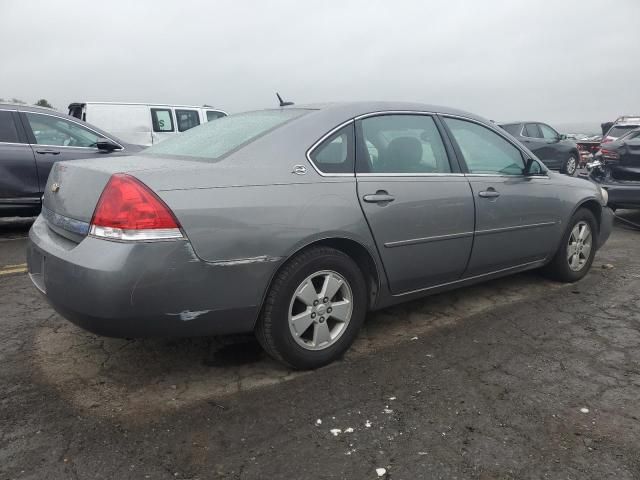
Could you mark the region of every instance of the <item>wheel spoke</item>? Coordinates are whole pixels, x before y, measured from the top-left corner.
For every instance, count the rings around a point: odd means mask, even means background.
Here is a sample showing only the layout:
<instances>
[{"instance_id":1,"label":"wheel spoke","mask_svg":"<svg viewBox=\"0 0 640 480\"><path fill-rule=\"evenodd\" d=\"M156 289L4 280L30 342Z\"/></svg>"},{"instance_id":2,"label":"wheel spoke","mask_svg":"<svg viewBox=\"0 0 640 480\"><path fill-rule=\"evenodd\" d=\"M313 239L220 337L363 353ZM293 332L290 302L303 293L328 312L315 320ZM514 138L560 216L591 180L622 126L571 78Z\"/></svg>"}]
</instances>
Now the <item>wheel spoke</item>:
<instances>
[{"instance_id":1,"label":"wheel spoke","mask_svg":"<svg viewBox=\"0 0 640 480\"><path fill-rule=\"evenodd\" d=\"M572 258L570 262L572 269L577 270L579 267L579 263L580 259L579 254L575 254Z\"/></svg>"},{"instance_id":2,"label":"wheel spoke","mask_svg":"<svg viewBox=\"0 0 640 480\"><path fill-rule=\"evenodd\" d=\"M330 317L343 322L347 321L350 312L351 306L350 301L345 299L341 301L335 302L331 304L332 311Z\"/></svg>"},{"instance_id":3,"label":"wheel spoke","mask_svg":"<svg viewBox=\"0 0 640 480\"><path fill-rule=\"evenodd\" d=\"M591 248L591 243L589 242L590 243L586 243L583 245L582 254L584 255L585 259L588 259L590 255Z\"/></svg>"},{"instance_id":4,"label":"wheel spoke","mask_svg":"<svg viewBox=\"0 0 640 480\"><path fill-rule=\"evenodd\" d=\"M296 292L296 298L303 302L306 306L312 306L314 301L318 299L318 295L313 284L311 280L307 280L300 286Z\"/></svg>"},{"instance_id":5,"label":"wheel spoke","mask_svg":"<svg viewBox=\"0 0 640 480\"><path fill-rule=\"evenodd\" d=\"M325 322L315 324L313 339L314 346L317 347L324 343L328 343L331 339L330 332L327 324L325 320Z\"/></svg>"},{"instance_id":6,"label":"wheel spoke","mask_svg":"<svg viewBox=\"0 0 640 480\"><path fill-rule=\"evenodd\" d=\"M342 285L342 280L337 278L331 274L327 274L324 279L324 282L319 296L322 298L328 297L329 301L333 298L338 291Z\"/></svg>"},{"instance_id":7,"label":"wheel spoke","mask_svg":"<svg viewBox=\"0 0 640 480\"><path fill-rule=\"evenodd\" d=\"M590 234L590 230L586 224L583 224L580 229L579 235L578 239L584 241L588 233L589 234Z\"/></svg>"},{"instance_id":8,"label":"wheel spoke","mask_svg":"<svg viewBox=\"0 0 640 480\"><path fill-rule=\"evenodd\" d=\"M302 335L310 326L313 322L313 319L311 317L311 310L307 309L306 311L292 317L291 321L298 336Z\"/></svg>"},{"instance_id":9,"label":"wheel spoke","mask_svg":"<svg viewBox=\"0 0 640 480\"><path fill-rule=\"evenodd\" d=\"M567 258L570 262L572 256L575 255L576 251L576 246L574 242L573 244L569 244L567 250Z\"/></svg>"}]
</instances>

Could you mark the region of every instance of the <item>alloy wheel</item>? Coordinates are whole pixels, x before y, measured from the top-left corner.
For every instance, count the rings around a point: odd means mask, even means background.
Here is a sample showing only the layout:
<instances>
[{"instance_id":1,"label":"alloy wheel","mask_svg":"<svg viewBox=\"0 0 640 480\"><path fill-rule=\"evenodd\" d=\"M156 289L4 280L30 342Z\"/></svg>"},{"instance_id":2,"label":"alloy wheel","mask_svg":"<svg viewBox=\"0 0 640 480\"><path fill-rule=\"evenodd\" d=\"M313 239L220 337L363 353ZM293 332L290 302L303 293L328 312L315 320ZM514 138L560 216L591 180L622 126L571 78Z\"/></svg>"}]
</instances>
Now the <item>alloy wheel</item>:
<instances>
[{"instance_id":1,"label":"alloy wheel","mask_svg":"<svg viewBox=\"0 0 640 480\"><path fill-rule=\"evenodd\" d=\"M569 237L567 249L567 259L570 269L574 271L580 271L588 262L592 247L592 232L588 223L584 221L579 221L573 228Z\"/></svg>"},{"instance_id":2,"label":"alloy wheel","mask_svg":"<svg viewBox=\"0 0 640 480\"><path fill-rule=\"evenodd\" d=\"M352 316L353 308L353 296L351 288L346 279L335 271L323 270L310 275L302 281L296 289L290 302L288 319L290 331L297 344L308 350L322 350L334 345L346 330Z\"/></svg>"},{"instance_id":3,"label":"alloy wheel","mask_svg":"<svg viewBox=\"0 0 640 480\"><path fill-rule=\"evenodd\" d=\"M568 175L573 176L577 168L577 162L575 158L576 157L571 156L567 161L565 170Z\"/></svg>"}]
</instances>

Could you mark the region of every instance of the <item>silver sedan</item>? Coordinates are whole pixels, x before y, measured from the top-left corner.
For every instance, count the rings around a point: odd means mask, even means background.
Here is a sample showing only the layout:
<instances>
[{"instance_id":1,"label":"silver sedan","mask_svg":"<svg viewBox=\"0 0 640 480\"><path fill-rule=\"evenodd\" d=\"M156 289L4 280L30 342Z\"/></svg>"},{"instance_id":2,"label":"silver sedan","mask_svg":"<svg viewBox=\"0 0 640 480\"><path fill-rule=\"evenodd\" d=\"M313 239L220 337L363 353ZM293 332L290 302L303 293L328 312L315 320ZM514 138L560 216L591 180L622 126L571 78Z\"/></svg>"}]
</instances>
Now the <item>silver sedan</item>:
<instances>
[{"instance_id":1,"label":"silver sedan","mask_svg":"<svg viewBox=\"0 0 640 480\"><path fill-rule=\"evenodd\" d=\"M31 279L59 313L82 327L102 335L127 337L213 335L254 331L267 353L294 368L316 368L339 358L353 342L368 311L449 289L539 267L560 281L573 282L582 278L611 231L612 219L605 191L587 180L551 173L528 149L490 122L466 112L414 103L348 103L279 108L232 115L203 125L150 148L135 157L57 162L47 182L42 213L29 233L28 262Z\"/></svg>"}]
</instances>

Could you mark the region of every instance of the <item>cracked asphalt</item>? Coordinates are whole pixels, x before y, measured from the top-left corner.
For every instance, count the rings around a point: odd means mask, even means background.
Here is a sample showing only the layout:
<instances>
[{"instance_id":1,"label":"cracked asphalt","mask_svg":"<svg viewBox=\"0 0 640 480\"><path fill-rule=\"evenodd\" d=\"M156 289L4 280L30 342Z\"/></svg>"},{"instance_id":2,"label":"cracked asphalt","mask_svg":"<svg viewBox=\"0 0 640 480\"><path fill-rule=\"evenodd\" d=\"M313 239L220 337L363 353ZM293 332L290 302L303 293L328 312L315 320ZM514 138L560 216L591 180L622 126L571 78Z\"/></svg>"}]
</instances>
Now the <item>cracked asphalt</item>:
<instances>
[{"instance_id":1,"label":"cracked asphalt","mask_svg":"<svg viewBox=\"0 0 640 480\"><path fill-rule=\"evenodd\" d=\"M28 221L0 223L0 479L178 479L325 479L534 479L640 479L640 232L617 225L607 245L598 253L591 274L575 285L561 285L529 273L439 295L371 314L357 342L342 361L313 372L291 372L265 357L252 337L136 340L106 339L84 332L55 314L21 271ZM623 216L640 224L639 212L623 212Z\"/></svg>"}]
</instances>

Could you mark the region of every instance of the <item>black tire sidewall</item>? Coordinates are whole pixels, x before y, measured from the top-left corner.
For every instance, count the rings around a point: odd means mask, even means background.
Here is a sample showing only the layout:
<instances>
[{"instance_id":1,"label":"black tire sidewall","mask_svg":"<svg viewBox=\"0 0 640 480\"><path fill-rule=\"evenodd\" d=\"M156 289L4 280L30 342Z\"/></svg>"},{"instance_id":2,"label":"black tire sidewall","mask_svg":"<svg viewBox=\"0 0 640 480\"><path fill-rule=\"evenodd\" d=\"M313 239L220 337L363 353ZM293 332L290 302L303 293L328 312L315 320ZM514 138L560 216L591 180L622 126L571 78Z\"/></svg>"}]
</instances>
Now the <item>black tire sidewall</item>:
<instances>
[{"instance_id":1,"label":"black tire sidewall","mask_svg":"<svg viewBox=\"0 0 640 480\"><path fill-rule=\"evenodd\" d=\"M597 243L599 228L595 217L592 212L584 208L580 208L572 217L562 239L562 242L550 266L552 272L555 277L562 281L573 282L580 280L588 273L594 260L598 245ZM574 226L581 221L586 221L591 229L592 239L592 247L588 261L582 269L578 271L572 271L567 260L568 241Z\"/></svg>"},{"instance_id":2,"label":"black tire sidewall","mask_svg":"<svg viewBox=\"0 0 640 480\"><path fill-rule=\"evenodd\" d=\"M349 257L341 252L330 253L324 252L314 256L289 273L272 293L274 297L274 306L271 312L271 338L275 348L284 361L295 368L317 368L327 364L341 357L354 341L366 316L367 306L367 289L361 271L355 262ZM290 303L295 290L305 278L314 273L324 270L334 271L344 277L352 291L352 316L346 329L336 343L325 349L317 351L305 349L296 342L291 333L288 320Z\"/></svg>"}]
</instances>

